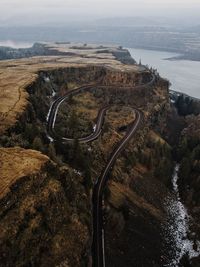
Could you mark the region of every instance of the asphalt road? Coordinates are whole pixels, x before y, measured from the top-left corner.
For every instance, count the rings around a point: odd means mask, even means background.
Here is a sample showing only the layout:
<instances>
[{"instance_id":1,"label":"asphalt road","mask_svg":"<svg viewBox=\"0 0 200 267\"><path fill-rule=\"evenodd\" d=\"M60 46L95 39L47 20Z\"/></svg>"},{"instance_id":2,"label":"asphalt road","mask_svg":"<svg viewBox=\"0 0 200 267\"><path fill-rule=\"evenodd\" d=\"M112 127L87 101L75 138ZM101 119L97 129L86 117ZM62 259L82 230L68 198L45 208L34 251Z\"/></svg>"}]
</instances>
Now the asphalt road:
<instances>
[{"instance_id":1,"label":"asphalt road","mask_svg":"<svg viewBox=\"0 0 200 267\"><path fill-rule=\"evenodd\" d=\"M122 151L133 136L138 128L142 120L142 113L136 109L135 108L136 115L136 119L134 123L132 124L131 128L120 142L116 148L113 152L109 160L106 165L106 166L94 187L93 194L93 245L92 249L93 253L93 266L96 267L100 267L105 266L104 240L104 231L102 231L103 227L102 218L102 199L103 191L110 173L115 162L121 151Z\"/></svg>"},{"instance_id":2,"label":"asphalt road","mask_svg":"<svg viewBox=\"0 0 200 267\"><path fill-rule=\"evenodd\" d=\"M116 160L120 153L122 151L133 136L140 125L142 120L142 113L137 109L133 108L136 114L136 118L128 131L122 140L118 144L112 153L108 162L107 163L105 168L95 184L93 192L93 242L92 246L93 262L93 267L105 267L104 239L104 232L102 220L102 197L104 189L110 173ZM59 107L63 101L67 100L71 96L73 96L85 91L89 90L98 86L99 85L92 85L84 86L68 92L66 95L57 98L52 104L50 108L49 112L47 116L47 131L49 136L52 140L56 140L56 135L54 129L56 118ZM93 133L86 137L79 139L79 142L84 143L90 142L96 139L100 136L105 115L106 111L111 106L106 106L99 110L97 118L96 127ZM152 79L146 84L136 86L131 88L139 88L151 86L155 83L155 77L152 73ZM69 142L75 140L71 138L62 137L62 142ZM112 88L117 86L99 86L101 87Z\"/></svg>"}]
</instances>

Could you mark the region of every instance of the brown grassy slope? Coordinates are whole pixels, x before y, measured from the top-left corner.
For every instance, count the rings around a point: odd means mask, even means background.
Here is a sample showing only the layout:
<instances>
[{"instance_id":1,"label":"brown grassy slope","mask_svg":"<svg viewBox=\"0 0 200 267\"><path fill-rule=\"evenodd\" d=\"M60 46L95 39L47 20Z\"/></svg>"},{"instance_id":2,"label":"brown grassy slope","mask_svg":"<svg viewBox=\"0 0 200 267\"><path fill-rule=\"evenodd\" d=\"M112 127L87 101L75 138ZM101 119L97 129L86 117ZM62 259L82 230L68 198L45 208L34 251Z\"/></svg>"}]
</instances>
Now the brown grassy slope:
<instances>
[{"instance_id":1,"label":"brown grassy slope","mask_svg":"<svg viewBox=\"0 0 200 267\"><path fill-rule=\"evenodd\" d=\"M83 66L94 65L105 66L117 70L130 71L132 72L139 71L138 67L133 65L131 66L125 65L116 60L111 51L107 53L97 53L100 49L93 49L81 50L68 47L64 46L60 46L50 45L55 49L62 50L62 51L75 53L74 55L58 57L59 56L48 56L28 58L26 59L1 61L0 65L0 134L1 134L10 127L14 125L19 116L23 113L27 103L27 99L28 95L25 89L28 85L34 82L37 78L37 73L42 70L51 70L60 68L73 67L78 67Z\"/></svg>"},{"instance_id":2,"label":"brown grassy slope","mask_svg":"<svg viewBox=\"0 0 200 267\"><path fill-rule=\"evenodd\" d=\"M111 192L111 196L110 203L118 208L122 205L126 198L133 206L135 205L139 208L145 210L153 216L157 218L158 220L162 221L164 216L161 211L151 204L147 202L144 198L138 195L132 190L129 187L113 181L111 182L110 183L109 188Z\"/></svg>"},{"instance_id":3,"label":"brown grassy slope","mask_svg":"<svg viewBox=\"0 0 200 267\"><path fill-rule=\"evenodd\" d=\"M0 225L0 266L46 266L53 267L65 262L70 266L83 266L80 264L88 259L83 259L89 245L89 232L86 221L90 221L89 207L84 188L81 184L82 178L73 173L71 169L67 167L60 169L51 161L45 156L35 151L18 148L0 149L0 176L3 181L0 193L1 216ZM7 192L9 193L4 197L2 196ZM11 193L8 192L11 185Z\"/></svg>"},{"instance_id":4,"label":"brown grassy slope","mask_svg":"<svg viewBox=\"0 0 200 267\"><path fill-rule=\"evenodd\" d=\"M9 191L11 186L19 179L25 176L27 176L35 173L39 171L45 162L46 163L49 159L47 156L43 155L39 152L31 150L25 150L20 148L14 147L16 148L0 148L0 181L1 185L0 192L0 198L4 197Z\"/></svg>"}]
</instances>

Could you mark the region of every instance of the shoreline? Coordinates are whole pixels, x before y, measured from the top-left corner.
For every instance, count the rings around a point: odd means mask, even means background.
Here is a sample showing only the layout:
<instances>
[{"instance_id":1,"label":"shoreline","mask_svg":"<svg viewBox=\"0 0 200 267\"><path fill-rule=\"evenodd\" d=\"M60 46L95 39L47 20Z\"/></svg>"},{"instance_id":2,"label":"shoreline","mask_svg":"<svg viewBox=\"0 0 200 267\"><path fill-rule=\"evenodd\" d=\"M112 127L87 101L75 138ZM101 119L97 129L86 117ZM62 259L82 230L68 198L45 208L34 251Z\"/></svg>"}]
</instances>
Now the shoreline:
<instances>
[{"instance_id":1,"label":"shoreline","mask_svg":"<svg viewBox=\"0 0 200 267\"><path fill-rule=\"evenodd\" d=\"M164 59L164 60L173 61L187 61L200 62L200 58L198 61L198 59L190 58L186 57L183 53L182 57L181 55L177 57L173 57ZM168 52L167 50L166 52Z\"/></svg>"},{"instance_id":2,"label":"shoreline","mask_svg":"<svg viewBox=\"0 0 200 267\"><path fill-rule=\"evenodd\" d=\"M131 54L134 59L138 62L141 60L143 64L148 64L148 66L152 66L153 68L157 69L161 77L165 78L170 81L171 85L170 89L172 89L172 91L176 91L182 93L183 95L187 95L196 100L200 99L199 73L200 65L200 61L184 60L182 55L167 51L167 52L149 49L127 48Z\"/></svg>"},{"instance_id":3,"label":"shoreline","mask_svg":"<svg viewBox=\"0 0 200 267\"><path fill-rule=\"evenodd\" d=\"M157 52L161 52L172 53L177 54L177 56L166 58L163 60L176 61L189 61L200 62L200 56L199 54L199 59L196 59L192 56L191 56L187 53L183 51L176 50L170 49L164 49L160 47L152 48L154 47L145 47L141 46L141 47L136 46L134 47L130 47L128 48L143 50L153 51Z\"/></svg>"},{"instance_id":4,"label":"shoreline","mask_svg":"<svg viewBox=\"0 0 200 267\"><path fill-rule=\"evenodd\" d=\"M169 89L169 95L172 96L179 97L181 95L185 97L187 97L192 100L200 102L200 98L198 98L194 97L182 92L171 89Z\"/></svg>"}]
</instances>

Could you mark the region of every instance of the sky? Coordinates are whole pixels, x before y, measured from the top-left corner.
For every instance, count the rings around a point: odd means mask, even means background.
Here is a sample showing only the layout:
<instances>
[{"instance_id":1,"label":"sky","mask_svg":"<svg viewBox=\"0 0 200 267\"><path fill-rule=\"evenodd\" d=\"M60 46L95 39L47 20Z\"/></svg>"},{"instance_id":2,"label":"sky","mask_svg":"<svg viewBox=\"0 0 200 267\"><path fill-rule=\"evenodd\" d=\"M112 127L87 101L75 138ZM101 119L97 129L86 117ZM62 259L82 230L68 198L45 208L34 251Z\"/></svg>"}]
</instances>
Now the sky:
<instances>
[{"instance_id":1,"label":"sky","mask_svg":"<svg viewBox=\"0 0 200 267\"><path fill-rule=\"evenodd\" d=\"M9 25L28 25L47 24L51 22L58 23L73 21L86 20L104 17L109 17L144 16L179 16L187 15L193 17L199 17L200 11L200 0L0 0L0 26Z\"/></svg>"}]
</instances>

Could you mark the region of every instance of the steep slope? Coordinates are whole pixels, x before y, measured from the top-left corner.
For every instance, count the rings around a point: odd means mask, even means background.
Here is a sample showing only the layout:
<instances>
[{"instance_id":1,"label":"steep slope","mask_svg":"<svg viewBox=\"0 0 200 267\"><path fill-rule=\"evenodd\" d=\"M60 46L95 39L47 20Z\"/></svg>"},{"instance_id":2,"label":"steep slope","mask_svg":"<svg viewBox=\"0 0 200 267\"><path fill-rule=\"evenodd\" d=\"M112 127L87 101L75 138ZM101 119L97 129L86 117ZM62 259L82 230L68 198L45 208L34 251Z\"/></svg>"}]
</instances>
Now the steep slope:
<instances>
[{"instance_id":1,"label":"steep slope","mask_svg":"<svg viewBox=\"0 0 200 267\"><path fill-rule=\"evenodd\" d=\"M1 239L2 261L6 267L14 264L18 266L82 266L91 261L92 219L91 198L94 183L101 173L114 149L136 118L132 107L138 108L143 113L143 121L139 130L115 164L108 186L105 190L104 202L106 261L109 266L142 266L162 266L168 256L162 234L162 226L167 218L164 206L165 199L170 193L169 187L172 169L171 148L161 136L166 126L166 117L170 108L169 101L168 82L158 76L151 82L154 73L143 66L135 65L126 65L118 61L114 55L127 60L126 55L118 48L92 47L52 44L49 49L56 49L61 52L70 52L74 55L60 56L38 57L27 59L0 62L2 87L0 94L2 100L0 128L1 133L0 142L1 146L15 148L1 148L2 177L1 181L6 193L2 198L2 214L0 222L2 233ZM70 98L60 106L55 126L57 139L53 143L46 132L46 118L53 99L85 84L94 84L91 89ZM79 136L79 134L87 134L94 129L99 108L105 105L113 106L106 114L101 136L91 144L80 144L76 141L64 145L59 138L63 135ZM32 148L48 155L53 161L37 152L26 150ZM13 161L17 170L9 169Z\"/></svg>"},{"instance_id":2,"label":"steep slope","mask_svg":"<svg viewBox=\"0 0 200 267\"><path fill-rule=\"evenodd\" d=\"M1 266L56 266L62 263L62 266L84 266L87 262L87 257L89 246L89 230L90 216L88 213L90 205L81 182L82 178L73 172L73 170L67 167L60 168L53 163L49 158L36 151L26 150L19 148L0 148L0 170L1 184L5 186L1 188L0 203L1 209L0 216L0 258Z\"/></svg>"}]
</instances>

